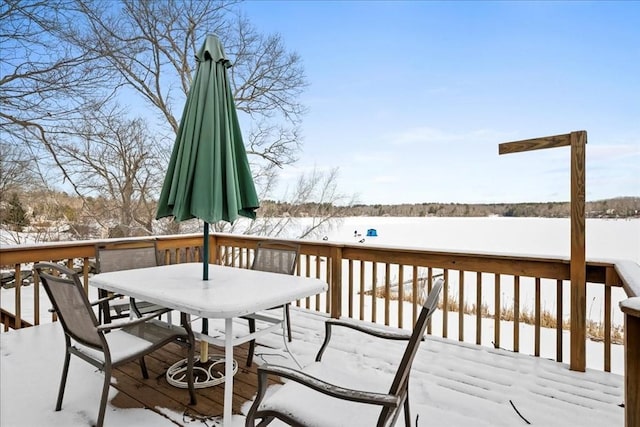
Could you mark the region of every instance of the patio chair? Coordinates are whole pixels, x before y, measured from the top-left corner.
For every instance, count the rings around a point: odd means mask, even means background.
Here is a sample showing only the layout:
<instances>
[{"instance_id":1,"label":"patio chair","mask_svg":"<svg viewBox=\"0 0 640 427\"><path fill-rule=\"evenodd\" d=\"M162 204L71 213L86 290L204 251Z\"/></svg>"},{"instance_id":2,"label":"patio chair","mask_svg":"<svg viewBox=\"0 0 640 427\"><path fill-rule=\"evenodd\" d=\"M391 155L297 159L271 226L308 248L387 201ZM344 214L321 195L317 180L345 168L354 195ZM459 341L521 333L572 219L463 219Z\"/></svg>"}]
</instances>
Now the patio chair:
<instances>
[{"instance_id":1,"label":"patio chair","mask_svg":"<svg viewBox=\"0 0 640 427\"><path fill-rule=\"evenodd\" d=\"M158 266L156 241L152 240L124 240L105 243L98 243L95 250L96 256L96 274L117 271ZM118 295L118 297L102 304L99 321L104 318L105 323L109 323L113 319L130 317L130 309L136 317L141 317L148 313L157 311L163 308L157 305ZM99 289L98 295L101 300L109 295L106 291Z\"/></svg>"},{"instance_id":2,"label":"patio chair","mask_svg":"<svg viewBox=\"0 0 640 427\"><path fill-rule=\"evenodd\" d=\"M443 284L443 278L438 278L424 304L411 335L377 329L362 324L331 319L325 323L325 339L316 357L316 361L302 370L297 370L282 366L266 364L258 368L258 392L246 418L246 426L254 426L257 419L262 420L256 425L263 426L268 424L276 418L292 426L303 426L307 425L328 426L356 425L365 426L394 426L403 406L406 426L410 426L409 389L409 378L412 365L420 341L424 340L424 333L431 316L436 309L438 300ZM347 327L379 338L393 340L409 340L388 392L370 391L348 388L334 383L348 384L349 380L342 373L330 372L339 367L322 364L322 357L329 343L333 327ZM269 374L289 380L284 385L268 396L266 394ZM360 382L374 382L371 378L355 378ZM319 414L317 408L332 408ZM322 405L324 400L329 400L330 405ZM334 379L333 384L327 379L331 377Z\"/></svg>"},{"instance_id":3,"label":"patio chair","mask_svg":"<svg viewBox=\"0 0 640 427\"><path fill-rule=\"evenodd\" d=\"M76 272L63 266L52 263L38 263L34 266L65 332L66 351L59 391L55 410L60 412L62 403L70 361L72 354L89 363L105 373L99 412L96 426L101 427L103 424L112 371L116 367L135 360L139 360L143 378L148 379L148 373L143 356L175 340L188 345L187 379L191 405L196 405L196 400L193 377L194 337L188 322L184 322L185 328L167 324L154 318L164 311L152 313L137 319L101 325L97 320L94 312Z\"/></svg>"},{"instance_id":4,"label":"patio chair","mask_svg":"<svg viewBox=\"0 0 640 427\"><path fill-rule=\"evenodd\" d=\"M295 272L300 249L300 245L281 241L263 241L258 243L255 251L251 269L255 270L293 275ZM280 307L274 307L271 309L282 309L287 331L287 338L290 343L292 340L292 336L290 320L290 304L288 303ZM251 340L249 344L249 350L246 365L251 367L255 348L255 340ZM260 317L255 316L245 316L249 322L249 329L251 333L255 332L256 326L256 318Z\"/></svg>"}]
</instances>

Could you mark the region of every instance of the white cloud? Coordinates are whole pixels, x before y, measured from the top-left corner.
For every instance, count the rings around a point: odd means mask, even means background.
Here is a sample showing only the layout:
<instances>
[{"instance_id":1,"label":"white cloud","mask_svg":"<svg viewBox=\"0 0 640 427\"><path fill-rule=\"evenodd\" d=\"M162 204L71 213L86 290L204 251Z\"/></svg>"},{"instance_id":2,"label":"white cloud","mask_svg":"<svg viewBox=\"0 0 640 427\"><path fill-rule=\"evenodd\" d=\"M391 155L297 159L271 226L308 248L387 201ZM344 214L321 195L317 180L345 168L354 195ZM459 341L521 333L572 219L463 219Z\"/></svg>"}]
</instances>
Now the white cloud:
<instances>
[{"instance_id":1,"label":"white cloud","mask_svg":"<svg viewBox=\"0 0 640 427\"><path fill-rule=\"evenodd\" d=\"M399 177L395 175L379 175L373 177L373 182L376 183L395 183L400 181Z\"/></svg>"}]
</instances>

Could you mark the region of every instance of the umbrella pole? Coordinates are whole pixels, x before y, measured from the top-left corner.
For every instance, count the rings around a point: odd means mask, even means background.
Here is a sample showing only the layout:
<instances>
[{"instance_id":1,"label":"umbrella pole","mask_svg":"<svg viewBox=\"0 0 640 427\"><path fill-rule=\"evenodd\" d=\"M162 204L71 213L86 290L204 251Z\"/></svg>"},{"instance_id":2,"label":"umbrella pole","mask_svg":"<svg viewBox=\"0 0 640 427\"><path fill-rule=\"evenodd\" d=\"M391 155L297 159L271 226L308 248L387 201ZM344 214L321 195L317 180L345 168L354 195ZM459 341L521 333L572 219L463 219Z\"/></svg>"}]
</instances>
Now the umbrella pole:
<instances>
[{"instance_id":1,"label":"umbrella pole","mask_svg":"<svg viewBox=\"0 0 640 427\"><path fill-rule=\"evenodd\" d=\"M209 280L209 271L208 267L209 259L209 223L205 221L204 224L204 231L203 254L203 280Z\"/></svg>"},{"instance_id":2,"label":"umbrella pole","mask_svg":"<svg viewBox=\"0 0 640 427\"><path fill-rule=\"evenodd\" d=\"M203 280L208 280L209 278L208 272L209 258L209 223L205 221L204 224L204 231L203 254ZM200 362L203 363L207 362L208 358L208 343L203 340L200 343ZM202 319L202 333L206 335L208 332L208 319Z\"/></svg>"}]
</instances>

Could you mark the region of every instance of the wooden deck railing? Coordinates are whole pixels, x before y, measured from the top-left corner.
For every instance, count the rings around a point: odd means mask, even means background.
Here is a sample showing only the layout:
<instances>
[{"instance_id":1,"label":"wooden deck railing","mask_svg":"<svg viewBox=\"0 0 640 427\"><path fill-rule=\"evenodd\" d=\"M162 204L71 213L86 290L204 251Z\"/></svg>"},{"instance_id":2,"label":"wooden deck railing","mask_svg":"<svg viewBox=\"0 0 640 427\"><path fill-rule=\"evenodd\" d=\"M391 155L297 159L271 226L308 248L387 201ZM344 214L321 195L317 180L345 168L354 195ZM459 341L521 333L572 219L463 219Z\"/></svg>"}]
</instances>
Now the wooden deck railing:
<instances>
[{"instance_id":1,"label":"wooden deck railing","mask_svg":"<svg viewBox=\"0 0 640 427\"><path fill-rule=\"evenodd\" d=\"M416 319L419 302L419 289L437 275L443 275L445 282L442 304L441 336L472 341L480 345L491 339L492 345L519 352L523 343L521 335L525 314L521 311L523 307L530 307L534 332L532 355L555 353L556 361L563 362L563 332L572 324L566 313L572 290L570 280L570 259L557 257L535 257L495 254L426 250L410 248L328 243L323 241L296 241L302 249L296 274L324 279L330 285L327 293L295 302L298 306L327 313L336 318L343 316L400 327L410 327ZM626 393L625 406L627 426L640 426L640 304L633 298L640 297L640 267L636 262L587 260L586 275L589 291L597 291L604 302L604 315L602 332L604 371L611 371L612 327L614 313L624 312L625 378ZM81 271L86 287L90 273L90 261L94 256L96 241L80 241L0 248L0 265L14 269L16 276L15 299L11 326L18 328L29 323L36 325L40 323L39 286L34 286L33 319L22 319L21 272L25 265L39 261L60 261ZM259 237L213 233L210 237L210 262L248 269ZM165 263L201 261L202 235L157 236L158 247ZM554 308L555 349L542 348L543 301L551 300ZM584 353L570 349L570 366L585 366ZM612 298L612 288L622 287L627 295L618 308ZM494 337L483 337L481 324L487 321L493 322ZM511 334L502 329L507 309L513 326ZM570 334L588 335L586 330L577 331L569 330ZM472 324L464 324L470 313L474 318ZM7 312L7 304L0 300L0 308ZM526 294L531 294L532 298L522 298ZM12 318L5 313L3 319Z\"/></svg>"}]
</instances>

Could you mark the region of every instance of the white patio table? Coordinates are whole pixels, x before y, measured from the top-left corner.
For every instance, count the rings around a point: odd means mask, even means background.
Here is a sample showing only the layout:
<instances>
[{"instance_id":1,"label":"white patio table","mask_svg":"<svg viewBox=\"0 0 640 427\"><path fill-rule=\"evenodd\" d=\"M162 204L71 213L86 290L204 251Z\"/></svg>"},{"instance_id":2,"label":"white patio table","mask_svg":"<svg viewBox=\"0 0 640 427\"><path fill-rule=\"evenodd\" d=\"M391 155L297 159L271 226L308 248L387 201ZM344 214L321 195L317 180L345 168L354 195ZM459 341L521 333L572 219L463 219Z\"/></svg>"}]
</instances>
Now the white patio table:
<instances>
[{"instance_id":1,"label":"white patio table","mask_svg":"<svg viewBox=\"0 0 640 427\"><path fill-rule=\"evenodd\" d=\"M233 346L241 344L255 338L256 334L235 338L233 332L233 318L251 314L326 291L328 287L327 283L319 279L266 272L209 264L209 280L202 280L203 267L201 263L186 263L104 273L93 276L88 283L92 286L163 306L191 315L199 316L206 319L224 319L225 377L223 425L231 426L233 379ZM198 338L217 344L221 341L206 335L195 333Z\"/></svg>"}]
</instances>

